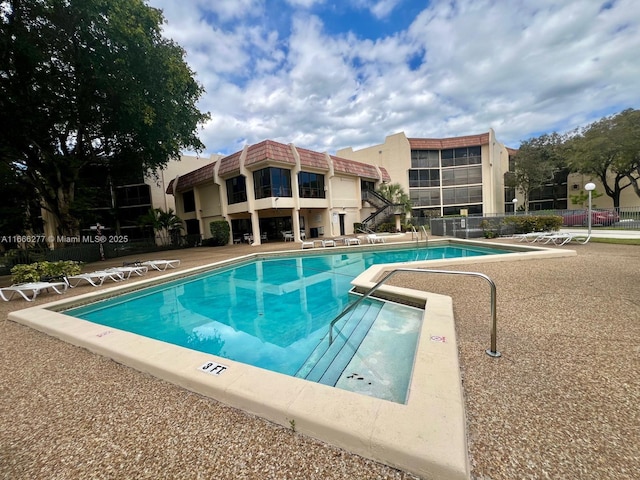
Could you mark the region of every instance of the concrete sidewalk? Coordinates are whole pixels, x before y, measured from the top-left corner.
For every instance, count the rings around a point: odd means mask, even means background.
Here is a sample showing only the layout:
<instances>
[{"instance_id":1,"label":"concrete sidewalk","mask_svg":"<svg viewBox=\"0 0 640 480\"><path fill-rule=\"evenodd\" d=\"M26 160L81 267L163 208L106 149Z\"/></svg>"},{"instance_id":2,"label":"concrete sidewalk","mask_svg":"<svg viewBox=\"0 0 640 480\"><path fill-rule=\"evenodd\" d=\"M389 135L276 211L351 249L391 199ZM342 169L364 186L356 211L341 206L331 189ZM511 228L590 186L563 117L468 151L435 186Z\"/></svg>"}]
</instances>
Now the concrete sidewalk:
<instances>
[{"instance_id":1,"label":"concrete sidewalk","mask_svg":"<svg viewBox=\"0 0 640 480\"><path fill-rule=\"evenodd\" d=\"M640 239L640 230L604 229L597 227L592 229L591 235L595 238L607 238L630 239ZM559 232L565 233L580 234L587 235L587 228L561 228Z\"/></svg>"}]
</instances>

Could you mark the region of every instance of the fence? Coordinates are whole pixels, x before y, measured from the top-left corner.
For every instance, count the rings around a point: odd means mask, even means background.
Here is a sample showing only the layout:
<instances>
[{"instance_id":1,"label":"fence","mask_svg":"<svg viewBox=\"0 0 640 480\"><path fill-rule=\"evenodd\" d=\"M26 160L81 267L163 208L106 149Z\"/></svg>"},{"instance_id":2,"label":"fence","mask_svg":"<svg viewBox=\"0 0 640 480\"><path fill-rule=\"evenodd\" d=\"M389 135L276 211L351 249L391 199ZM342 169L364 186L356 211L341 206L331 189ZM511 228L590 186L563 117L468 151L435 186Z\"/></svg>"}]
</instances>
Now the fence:
<instances>
[{"instance_id":1,"label":"fence","mask_svg":"<svg viewBox=\"0 0 640 480\"><path fill-rule=\"evenodd\" d=\"M170 245L157 245L154 239L131 240L119 243L71 243L52 250L47 247L45 243L37 243L26 249L21 248L8 251L0 260L0 275L8 275L13 266L19 264L27 264L42 261L53 261L70 260L85 263L98 262L103 256L107 259L159 251L193 247L202 245L202 234L183 236L173 239Z\"/></svg>"},{"instance_id":2,"label":"fence","mask_svg":"<svg viewBox=\"0 0 640 480\"><path fill-rule=\"evenodd\" d=\"M526 215L541 215L546 216L550 215L563 217L563 227L584 227L588 225L589 217L588 210L561 210L522 212L507 214L491 214L479 216L457 217L443 217L430 219L431 234L441 236L450 236L458 238L478 238L484 236L483 221L488 221L497 228L496 234L502 236L514 234L513 225L506 225L501 220L507 217ZM635 230L640 229L640 207L623 207L616 209L592 209L591 216L591 225L593 229L607 228L605 229ZM414 225L420 224L412 219Z\"/></svg>"}]
</instances>

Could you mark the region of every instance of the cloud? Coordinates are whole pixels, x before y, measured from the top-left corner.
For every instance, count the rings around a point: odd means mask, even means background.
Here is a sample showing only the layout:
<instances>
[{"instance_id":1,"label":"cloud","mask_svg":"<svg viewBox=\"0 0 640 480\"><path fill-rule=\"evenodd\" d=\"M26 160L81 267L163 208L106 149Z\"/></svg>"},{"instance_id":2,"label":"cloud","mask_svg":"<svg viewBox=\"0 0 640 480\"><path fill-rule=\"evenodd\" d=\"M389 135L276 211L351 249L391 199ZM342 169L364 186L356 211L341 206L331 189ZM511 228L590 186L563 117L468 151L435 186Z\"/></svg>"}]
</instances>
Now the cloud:
<instances>
[{"instance_id":1,"label":"cloud","mask_svg":"<svg viewBox=\"0 0 640 480\"><path fill-rule=\"evenodd\" d=\"M634 8L633 0L620 0L606 4L576 0L557 2L551 0L502 2L486 0L435 0L385 35L371 36L377 24L392 27L399 14L423 3L418 1L354 1L342 4L338 17L333 3L308 0L280 0L266 7L265 1L211 2L200 0L181 0L179 8L167 0L150 0L155 7L165 3L167 22L165 33L186 48L188 61L207 91L200 107L213 113L201 136L209 152L231 153L247 142L251 143L270 138L312 149L332 151L348 146L356 148L383 142L386 136L403 130L411 137L446 137L484 132L493 126L499 139L514 147L534 133L569 130L625 108L640 106L640 92L636 87L640 66L635 52L640 51L640 9ZM335 22L346 17L345 26Z\"/></svg>"}]
</instances>

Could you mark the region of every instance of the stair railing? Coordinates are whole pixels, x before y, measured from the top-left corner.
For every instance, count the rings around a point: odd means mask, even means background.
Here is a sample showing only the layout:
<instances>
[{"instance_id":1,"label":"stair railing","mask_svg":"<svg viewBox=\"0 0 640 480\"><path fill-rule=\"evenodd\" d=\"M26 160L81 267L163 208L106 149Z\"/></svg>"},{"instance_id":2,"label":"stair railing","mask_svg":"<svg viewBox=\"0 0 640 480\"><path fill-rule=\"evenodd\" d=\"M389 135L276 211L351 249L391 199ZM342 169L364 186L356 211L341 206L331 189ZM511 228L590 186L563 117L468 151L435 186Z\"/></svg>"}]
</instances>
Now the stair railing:
<instances>
[{"instance_id":1,"label":"stair railing","mask_svg":"<svg viewBox=\"0 0 640 480\"><path fill-rule=\"evenodd\" d=\"M471 276L481 278L487 281L490 286L491 327L491 342L490 349L485 350L486 354L495 358L500 357L501 353L497 351L497 326L496 303L496 288L495 284L487 275L476 272L454 271L427 269L397 268L389 272L370 289L357 300L348 306L335 318L331 321L329 329L329 344L333 344L333 328L335 324L348 313L353 310L376 291L393 276L400 272L417 273L424 273Z\"/></svg>"}]
</instances>

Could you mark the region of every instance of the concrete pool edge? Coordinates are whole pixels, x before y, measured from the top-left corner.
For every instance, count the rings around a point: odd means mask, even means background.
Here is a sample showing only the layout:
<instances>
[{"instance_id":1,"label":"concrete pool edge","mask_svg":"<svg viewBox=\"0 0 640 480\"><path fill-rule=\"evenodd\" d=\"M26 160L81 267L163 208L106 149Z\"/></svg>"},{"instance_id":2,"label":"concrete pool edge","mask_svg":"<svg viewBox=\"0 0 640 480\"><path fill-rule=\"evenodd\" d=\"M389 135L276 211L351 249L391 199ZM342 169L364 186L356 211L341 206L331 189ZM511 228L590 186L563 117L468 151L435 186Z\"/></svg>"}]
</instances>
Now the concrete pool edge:
<instances>
[{"instance_id":1,"label":"concrete pool edge","mask_svg":"<svg viewBox=\"0 0 640 480\"><path fill-rule=\"evenodd\" d=\"M10 319L143 372L287 427L293 420L297 431L361 455L420 475L438 479L467 479L469 474L463 405L452 309L449 297L427 293L426 323L422 328L414 368L414 379L411 383L408 403L404 405L346 391L269 371L74 318L46 308L52 304L23 309L9 314ZM202 371L199 367L208 362L216 362L229 368L216 377ZM448 340L444 342L430 342L429 337L436 334Z\"/></svg>"}]
</instances>

